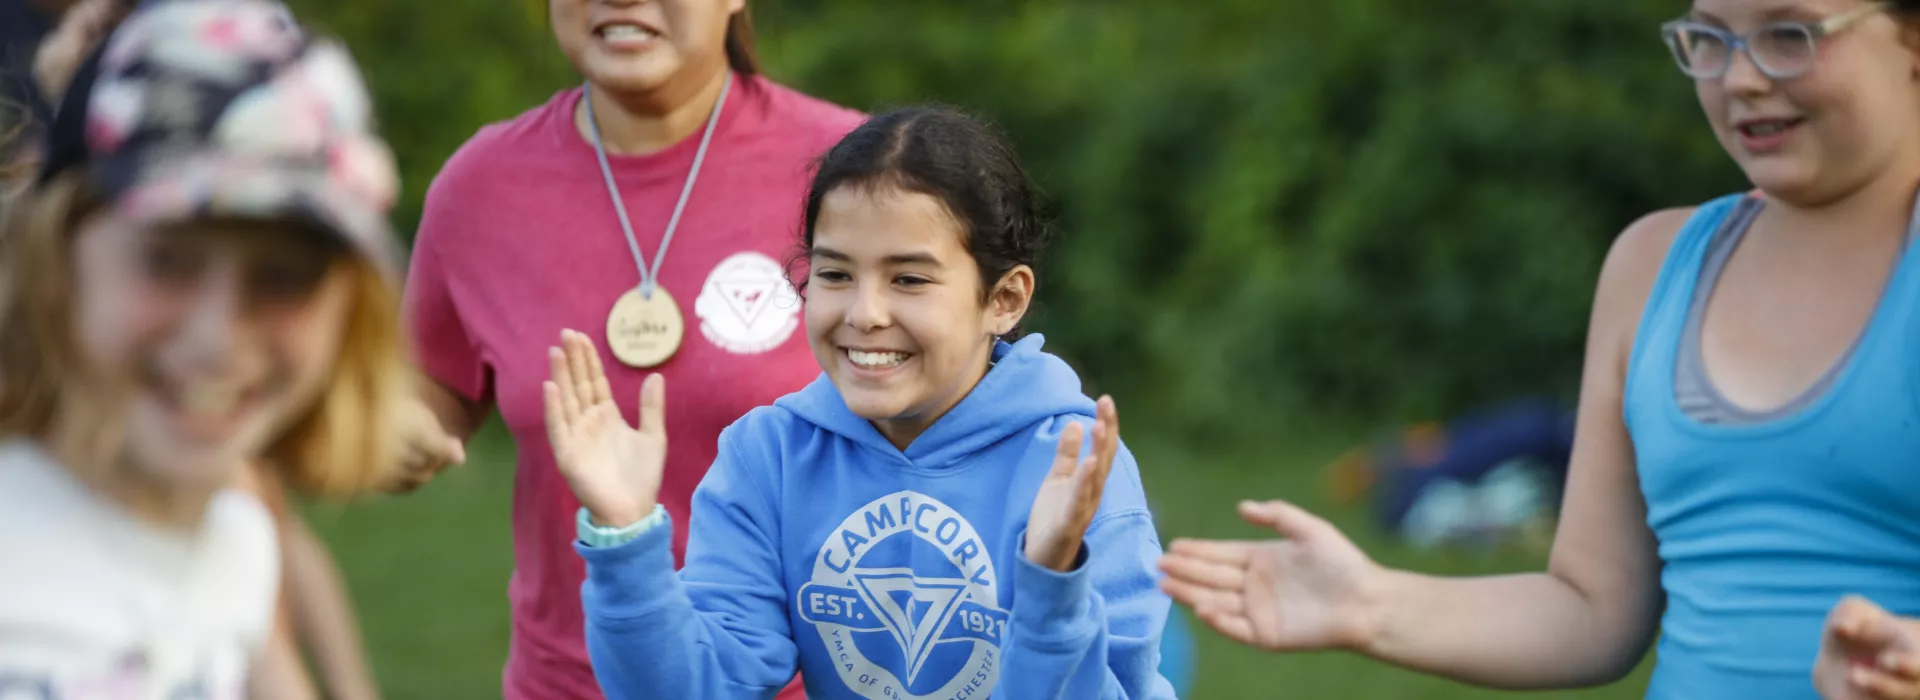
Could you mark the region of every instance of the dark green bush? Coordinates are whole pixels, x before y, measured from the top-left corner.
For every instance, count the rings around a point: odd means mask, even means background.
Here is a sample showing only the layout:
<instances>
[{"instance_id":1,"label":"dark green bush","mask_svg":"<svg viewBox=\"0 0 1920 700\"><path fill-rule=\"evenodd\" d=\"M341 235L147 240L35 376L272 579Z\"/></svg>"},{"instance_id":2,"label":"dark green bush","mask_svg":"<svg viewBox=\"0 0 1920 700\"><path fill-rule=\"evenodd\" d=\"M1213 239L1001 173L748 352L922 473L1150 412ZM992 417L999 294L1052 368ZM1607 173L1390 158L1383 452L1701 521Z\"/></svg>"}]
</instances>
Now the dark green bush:
<instances>
[{"instance_id":1,"label":"dark green bush","mask_svg":"<svg viewBox=\"0 0 1920 700\"><path fill-rule=\"evenodd\" d=\"M1286 422L1427 416L1518 392L1574 390L1593 282L1611 236L1642 212L1695 202L1745 185L1708 132L1687 80L1675 71L1658 39L1657 24L1685 10L1679 0L1404 0L1149 2L1134 0L1026 2L768 1L754 5L768 73L812 94L868 110L925 99L952 103L993 119L1009 131L1055 206L1062 237L1045 263L1037 328L1099 385L1158 423L1226 433L1269 431ZM511 117L576 79L549 39L540 2L388 0L374 4L306 1L306 14L346 36L367 68L408 180L401 225L415 222L420 194L443 159L481 123Z\"/></svg>"}]
</instances>

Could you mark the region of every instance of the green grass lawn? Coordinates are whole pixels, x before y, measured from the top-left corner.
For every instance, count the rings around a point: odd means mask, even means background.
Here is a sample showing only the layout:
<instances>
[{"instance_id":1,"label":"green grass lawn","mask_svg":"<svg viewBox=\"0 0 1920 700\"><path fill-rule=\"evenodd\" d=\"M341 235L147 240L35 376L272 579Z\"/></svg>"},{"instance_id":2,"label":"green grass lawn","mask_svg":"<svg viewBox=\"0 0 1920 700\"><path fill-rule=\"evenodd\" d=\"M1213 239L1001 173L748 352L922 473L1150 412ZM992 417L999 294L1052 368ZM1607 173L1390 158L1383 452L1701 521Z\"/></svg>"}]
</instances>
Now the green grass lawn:
<instances>
[{"instance_id":1,"label":"green grass lawn","mask_svg":"<svg viewBox=\"0 0 1920 700\"><path fill-rule=\"evenodd\" d=\"M505 586L511 567L509 509L513 467L511 442L497 424L483 431L469 451L470 462L413 495L349 507L317 506L308 511L317 529L333 544L358 606L372 664L389 699L499 698L499 676L509 632ZM1387 564L1438 573L1495 573L1539 568L1540 558L1518 554L1426 553L1395 546L1370 525L1362 511L1330 507L1318 470L1340 447L1332 443L1269 450L1264 457L1201 458L1175 442L1154 439L1136 430L1128 438L1140 461L1164 536L1249 537L1258 533L1239 522L1233 506L1241 498L1287 497L1336 521L1366 549ZM1646 683L1647 663L1626 681L1604 688L1574 692L1517 694L1482 690L1418 675L1359 657L1341 654L1270 655L1241 648L1204 629L1195 630L1200 639L1198 681L1191 697L1207 700L1270 698L1434 700L1499 697L1610 699L1640 698Z\"/></svg>"}]
</instances>

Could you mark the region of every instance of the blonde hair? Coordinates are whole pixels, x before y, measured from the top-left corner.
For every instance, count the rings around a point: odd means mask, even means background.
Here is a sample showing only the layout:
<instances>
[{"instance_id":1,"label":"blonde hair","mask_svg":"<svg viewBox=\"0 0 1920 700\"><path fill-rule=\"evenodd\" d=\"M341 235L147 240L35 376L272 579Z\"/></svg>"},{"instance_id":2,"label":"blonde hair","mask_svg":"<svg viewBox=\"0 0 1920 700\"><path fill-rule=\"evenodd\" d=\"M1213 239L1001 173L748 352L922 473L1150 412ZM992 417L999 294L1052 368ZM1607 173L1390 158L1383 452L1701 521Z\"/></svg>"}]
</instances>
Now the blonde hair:
<instances>
[{"instance_id":1,"label":"blonde hair","mask_svg":"<svg viewBox=\"0 0 1920 700\"><path fill-rule=\"evenodd\" d=\"M0 99L0 127L0 216L4 216L10 201L23 192L37 170L38 160L28 137L33 124L29 110Z\"/></svg>"},{"instance_id":2,"label":"blonde hair","mask_svg":"<svg viewBox=\"0 0 1920 700\"><path fill-rule=\"evenodd\" d=\"M356 255L351 264L353 297L341 347L321 395L257 456L299 492L322 497L346 497L385 488L397 474L400 437L395 427L398 408L415 390L399 322L398 289L371 263ZM104 204L80 174L70 173L18 197L0 223L0 437L52 438L56 422L77 408L62 402L86 402L71 390L82 370L71 331L73 238L82 220Z\"/></svg>"}]
</instances>

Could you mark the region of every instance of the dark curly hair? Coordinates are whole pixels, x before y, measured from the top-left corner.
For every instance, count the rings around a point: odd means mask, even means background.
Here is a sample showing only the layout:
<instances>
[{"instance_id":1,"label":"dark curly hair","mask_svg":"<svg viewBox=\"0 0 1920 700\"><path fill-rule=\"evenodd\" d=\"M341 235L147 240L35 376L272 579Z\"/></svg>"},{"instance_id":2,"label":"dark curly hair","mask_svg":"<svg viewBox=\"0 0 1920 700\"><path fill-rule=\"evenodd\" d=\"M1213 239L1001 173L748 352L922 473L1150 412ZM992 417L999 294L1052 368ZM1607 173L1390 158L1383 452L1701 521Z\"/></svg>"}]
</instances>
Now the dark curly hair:
<instances>
[{"instance_id":1,"label":"dark curly hair","mask_svg":"<svg viewBox=\"0 0 1920 700\"><path fill-rule=\"evenodd\" d=\"M879 113L848 134L819 159L805 204L801 248L789 268L790 274L810 255L822 202L829 192L841 187L894 188L936 197L963 227L963 242L980 270L983 303L1004 274L1022 264L1037 270L1037 257L1049 237L1049 228L1041 216L1038 191L1004 135L988 123L947 106L921 105ZM794 284L804 291L804 278ZM1007 337L1019 336L1017 327Z\"/></svg>"}]
</instances>

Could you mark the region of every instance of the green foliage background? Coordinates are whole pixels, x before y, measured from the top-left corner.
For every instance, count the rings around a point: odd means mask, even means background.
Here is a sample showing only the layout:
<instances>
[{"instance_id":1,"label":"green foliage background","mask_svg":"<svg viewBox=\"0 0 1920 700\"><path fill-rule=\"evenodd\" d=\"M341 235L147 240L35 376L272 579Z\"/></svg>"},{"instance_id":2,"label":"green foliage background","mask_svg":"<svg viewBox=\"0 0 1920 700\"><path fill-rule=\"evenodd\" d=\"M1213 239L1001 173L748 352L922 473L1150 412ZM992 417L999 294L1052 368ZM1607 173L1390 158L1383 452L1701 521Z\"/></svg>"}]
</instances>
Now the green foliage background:
<instances>
[{"instance_id":1,"label":"green foliage background","mask_svg":"<svg viewBox=\"0 0 1920 700\"><path fill-rule=\"evenodd\" d=\"M1273 421L1368 420L1436 414L1522 391L1572 392L1597 267L1612 236L1641 212L1695 202L1744 185L1709 134L1690 91L1658 41L1657 24L1685 9L1678 0L1343 0L1339 2L1082 0L933 2L770 0L753 5L767 73L811 94L866 110L929 99L959 105L1003 124L1054 204L1062 235L1043 268L1038 329L1100 385L1167 426L1212 436L1270 430ZM346 3L304 0L303 15L348 39L368 73L407 179L400 224L411 231L424 189L446 156L483 123L512 117L577 79L551 41L540 0L392 0Z\"/></svg>"},{"instance_id":2,"label":"green foliage background","mask_svg":"<svg viewBox=\"0 0 1920 700\"><path fill-rule=\"evenodd\" d=\"M1639 214L1692 203L1747 186L1710 136L1690 89L1657 40L1657 23L1685 11L1683 0L1211 0L1176 3L1139 0L752 0L765 72L812 95L869 111L929 99L959 105L1002 124L1053 201L1061 237L1041 270L1041 307L1032 324L1099 389L1119 395L1162 531L1171 536L1248 537L1230 505L1239 498L1283 496L1329 515L1386 565L1460 574L1539 568L1539 555L1413 552L1373 528L1366 513L1330 501L1316 471L1369 425L1437 416L1517 393L1573 394L1593 283L1610 238ZM311 512L349 576L380 682L390 698L496 697L505 646L511 444L496 424L472 446L468 465L409 498ZM515 116L578 79L551 43L542 0L292 0L309 21L346 38L362 62L403 168L407 193L396 221L404 232L416 225L421 197L440 164L482 124ZM1196 697L1508 698L1341 654L1260 655L1203 632ZM1604 689L1526 697L1631 699L1644 692L1646 665L1625 681Z\"/></svg>"}]
</instances>

